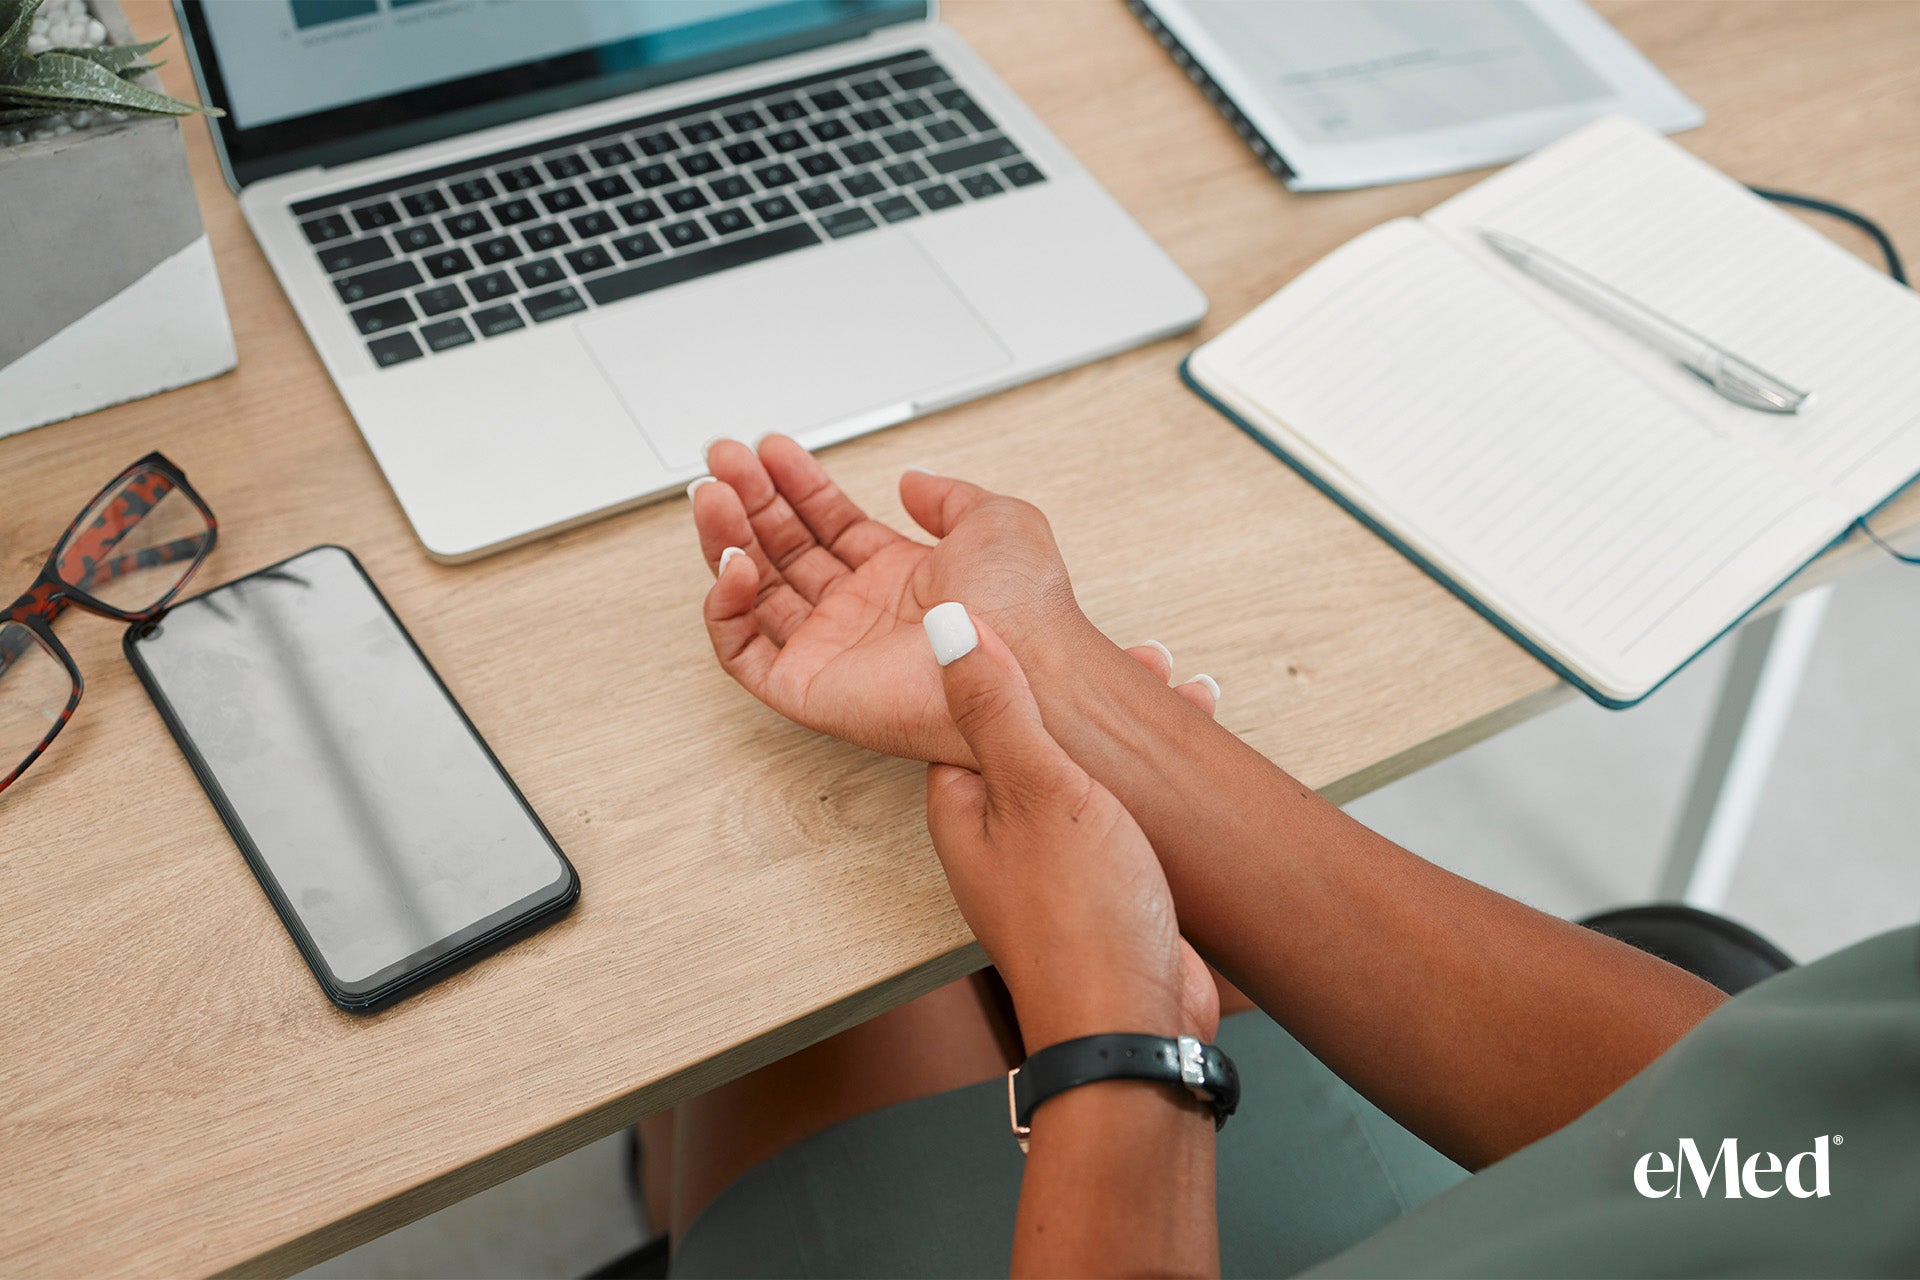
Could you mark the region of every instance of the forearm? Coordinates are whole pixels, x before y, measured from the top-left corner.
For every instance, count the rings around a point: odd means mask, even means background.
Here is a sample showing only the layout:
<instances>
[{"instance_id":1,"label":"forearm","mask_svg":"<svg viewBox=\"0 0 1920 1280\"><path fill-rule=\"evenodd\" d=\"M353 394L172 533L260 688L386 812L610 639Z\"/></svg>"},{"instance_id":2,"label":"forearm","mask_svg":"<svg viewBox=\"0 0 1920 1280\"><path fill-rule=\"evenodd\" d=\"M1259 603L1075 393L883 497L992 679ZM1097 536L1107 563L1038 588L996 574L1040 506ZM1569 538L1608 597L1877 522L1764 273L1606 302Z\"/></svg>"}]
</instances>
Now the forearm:
<instances>
[{"instance_id":1,"label":"forearm","mask_svg":"<svg viewBox=\"0 0 1920 1280\"><path fill-rule=\"evenodd\" d=\"M1109 644L1086 636L1033 659L1034 683L1048 727L1069 753L1129 809L1158 852L1172 888L1182 930L1202 953L1336 1072L1423 1138L1471 1168L1481 1166L1565 1124L1642 1068L1720 1002L1719 992L1670 965L1471 883L1415 857L1357 823L1175 696Z\"/></svg>"},{"instance_id":2,"label":"forearm","mask_svg":"<svg viewBox=\"0 0 1920 1280\"><path fill-rule=\"evenodd\" d=\"M1219 1270L1214 1191L1214 1124L1205 1107L1154 1081L1106 1081L1069 1090L1045 1102L1035 1114L1016 1222L1012 1262L1013 1276L1151 1275L1156 1276L1217 1275Z\"/></svg>"}]
</instances>

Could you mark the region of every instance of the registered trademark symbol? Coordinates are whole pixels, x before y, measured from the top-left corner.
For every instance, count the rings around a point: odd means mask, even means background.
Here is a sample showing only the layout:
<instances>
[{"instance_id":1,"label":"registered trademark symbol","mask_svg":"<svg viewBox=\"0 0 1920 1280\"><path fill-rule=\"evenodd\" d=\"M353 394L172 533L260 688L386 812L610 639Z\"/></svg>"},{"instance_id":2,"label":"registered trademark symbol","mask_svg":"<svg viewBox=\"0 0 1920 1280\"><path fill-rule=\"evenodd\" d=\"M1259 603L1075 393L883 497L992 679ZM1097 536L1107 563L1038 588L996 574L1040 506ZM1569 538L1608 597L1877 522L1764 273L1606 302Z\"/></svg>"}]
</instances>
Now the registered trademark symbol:
<instances>
[{"instance_id":1,"label":"registered trademark symbol","mask_svg":"<svg viewBox=\"0 0 1920 1280\"><path fill-rule=\"evenodd\" d=\"M1843 1136L1839 1135L1834 1135L1832 1138L1832 1142L1834 1146L1842 1145L1844 1141Z\"/></svg>"}]
</instances>

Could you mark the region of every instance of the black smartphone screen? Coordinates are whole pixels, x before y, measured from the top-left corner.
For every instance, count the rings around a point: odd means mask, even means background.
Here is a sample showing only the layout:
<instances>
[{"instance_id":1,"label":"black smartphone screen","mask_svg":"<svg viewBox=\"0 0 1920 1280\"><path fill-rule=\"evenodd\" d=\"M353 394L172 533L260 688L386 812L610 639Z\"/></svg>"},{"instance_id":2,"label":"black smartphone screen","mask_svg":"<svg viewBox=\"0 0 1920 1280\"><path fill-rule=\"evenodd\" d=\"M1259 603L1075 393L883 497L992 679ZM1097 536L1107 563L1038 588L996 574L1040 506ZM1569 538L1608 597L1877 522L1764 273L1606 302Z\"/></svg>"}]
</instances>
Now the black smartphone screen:
<instances>
[{"instance_id":1,"label":"black smartphone screen","mask_svg":"<svg viewBox=\"0 0 1920 1280\"><path fill-rule=\"evenodd\" d=\"M348 1008L369 1008L569 905L578 894L574 871L354 558L339 547L320 547L174 606L159 622L130 628L125 651L330 997Z\"/></svg>"}]
</instances>

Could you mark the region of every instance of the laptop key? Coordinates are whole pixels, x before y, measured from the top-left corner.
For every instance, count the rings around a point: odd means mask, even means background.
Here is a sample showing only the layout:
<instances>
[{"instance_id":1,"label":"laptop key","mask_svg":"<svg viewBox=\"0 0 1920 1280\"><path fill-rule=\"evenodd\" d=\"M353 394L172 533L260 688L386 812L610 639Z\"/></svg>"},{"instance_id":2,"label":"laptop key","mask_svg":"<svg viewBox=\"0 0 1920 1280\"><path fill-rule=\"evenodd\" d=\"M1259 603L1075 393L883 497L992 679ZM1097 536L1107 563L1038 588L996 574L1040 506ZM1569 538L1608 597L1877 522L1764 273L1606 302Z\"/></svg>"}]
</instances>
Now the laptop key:
<instances>
[{"instance_id":1,"label":"laptop key","mask_svg":"<svg viewBox=\"0 0 1920 1280\"><path fill-rule=\"evenodd\" d=\"M799 158L799 164L811 176L822 177L840 170L841 166L838 160L826 153L816 153Z\"/></svg>"},{"instance_id":2,"label":"laptop key","mask_svg":"<svg viewBox=\"0 0 1920 1280\"><path fill-rule=\"evenodd\" d=\"M450 206L447 198L436 189L427 189L402 196L402 205L410 216L422 218L447 210Z\"/></svg>"},{"instance_id":3,"label":"laptop key","mask_svg":"<svg viewBox=\"0 0 1920 1280\"><path fill-rule=\"evenodd\" d=\"M890 96L892 92L888 86L878 80L866 80L855 84L853 88L856 95L863 100L872 101Z\"/></svg>"},{"instance_id":4,"label":"laptop key","mask_svg":"<svg viewBox=\"0 0 1920 1280\"><path fill-rule=\"evenodd\" d=\"M583 287L596 303L604 305L819 243L820 235L802 221L727 241L698 251L648 262L586 282Z\"/></svg>"},{"instance_id":5,"label":"laptop key","mask_svg":"<svg viewBox=\"0 0 1920 1280\"><path fill-rule=\"evenodd\" d=\"M464 205L468 205L496 198L499 192L492 182L484 176L449 182L449 189L457 200Z\"/></svg>"},{"instance_id":6,"label":"laptop key","mask_svg":"<svg viewBox=\"0 0 1920 1280\"><path fill-rule=\"evenodd\" d=\"M1035 165L1028 161L1023 160L1000 167L1000 174L1015 186L1022 187L1045 181L1044 174Z\"/></svg>"},{"instance_id":7,"label":"laptop key","mask_svg":"<svg viewBox=\"0 0 1920 1280\"><path fill-rule=\"evenodd\" d=\"M852 113L851 119L862 130L873 130L889 126L895 122L886 111L878 107L872 107Z\"/></svg>"},{"instance_id":8,"label":"laptop key","mask_svg":"<svg viewBox=\"0 0 1920 1280\"><path fill-rule=\"evenodd\" d=\"M921 119L933 114L933 107L920 97L910 97L892 103L892 109L904 120L914 120Z\"/></svg>"},{"instance_id":9,"label":"laptop key","mask_svg":"<svg viewBox=\"0 0 1920 1280\"><path fill-rule=\"evenodd\" d=\"M829 183L802 189L796 193L800 199L808 208L817 210L830 207L842 202L842 198Z\"/></svg>"},{"instance_id":10,"label":"laptop key","mask_svg":"<svg viewBox=\"0 0 1920 1280\"><path fill-rule=\"evenodd\" d=\"M948 175L966 169L1009 158L1019 158L1019 149L1003 135L990 138L937 152L927 157L929 163L939 174Z\"/></svg>"},{"instance_id":11,"label":"laptop key","mask_svg":"<svg viewBox=\"0 0 1920 1280\"><path fill-rule=\"evenodd\" d=\"M318 245L352 234L352 229L345 217L339 214L329 214L300 224L303 231L311 244Z\"/></svg>"},{"instance_id":12,"label":"laptop key","mask_svg":"<svg viewBox=\"0 0 1920 1280\"><path fill-rule=\"evenodd\" d=\"M719 140L722 135L721 129L709 121L701 121L680 126L680 132L690 145L703 146Z\"/></svg>"},{"instance_id":13,"label":"laptop key","mask_svg":"<svg viewBox=\"0 0 1920 1280\"><path fill-rule=\"evenodd\" d=\"M749 109L728 115L724 118L728 127L735 133L743 133L765 128L766 120L756 111Z\"/></svg>"},{"instance_id":14,"label":"laptop key","mask_svg":"<svg viewBox=\"0 0 1920 1280\"><path fill-rule=\"evenodd\" d=\"M662 216L662 210L659 204L651 199L642 199L618 206L617 211L625 222L631 226L653 221Z\"/></svg>"},{"instance_id":15,"label":"laptop key","mask_svg":"<svg viewBox=\"0 0 1920 1280\"><path fill-rule=\"evenodd\" d=\"M566 154L545 160L543 166L553 181L562 182L585 174L589 170L586 162L578 154Z\"/></svg>"},{"instance_id":16,"label":"laptop key","mask_svg":"<svg viewBox=\"0 0 1920 1280\"><path fill-rule=\"evenodd\" d=\"M411 324L417 318L413 308L406 297L396 297L352 312L351 316L362 335L372 335Z\"/></svg>"},{"instance_id":17,"label":"laptop key","mask_svg":"<svg viewBox=\"0 0 1920 1280\"><path fill-rule=\"evenodd\" d=\"M697 177L718 171L722 167L720 160L710 152L693 152L678 158L678 162L683 172L690 177Z\"/></svg>"},{"instance_id":18,"label":"laptop key","mask_svg":"<svg viewBox=\"0 0 1920 1280\"><path fill-rule=\"evenodd\" d=\"M744 198L753 192L752 184L744 177L737 174L728 174L712 180L707 187L716 200L732 201Z\"/></svg>"},{"instance_id":19,"label":"laptop key","mask_svg":"<svg viewBox=\"0 0 1920 1280\"><path fill-rule=\"evenodd\" d=\"M505 190L511 193L524 191L544 185L545 179L538 170L531 165L522 165L500 171L497 176Z\"/></svg>"},{"instance_id":20,"label":"laptop key","mask_svg":"<svg viewBox=\"0 0 1920 1280\"><path fill-rule=\"evenodd\" d=\"M474 325L483 336L491 337L524 328L525 324L518 311L510 302L501 305L473 312L471 316Z\"/></svg>"},{"instance_id":21,"label":"laptop key","mask_svg":"<svg viewBox=\"0 0 1920 1280\"><path fill-rule=\"evenodd\" d=\"M394 233L395 242L402 251L412 253L422 252L443 243L443 238L436 226L429 223L421 223L401 228Z\"/></svg>"},{"instance_id":22,"label":"laptop key","mask_svg":"<svg viewBox=\"0 0 1920 1280\"><path fill-rule=\"evenodd\" d=\"M539 200L551 214L561 214L586 206L586 200L577 187L561 187L540 193Z\"/></svg>"},{"instance_id":23,"label":"laptop key","mask_svg":"<svg viewBox=\"0 0 1920 1280\"><path fill-rule=\"evenodd\" d=\"M962 126L951 119L942 119L923 126L928 137L935 144L953 142L965 137L968 133Z\"/></svg>"},{"instance_id":24,"label":"laptop key","mask_svg":"<svg viewBox=\"0 0 1920 1280\"><path fill-rule=\"evenodd\" d=\"M617 174L604 174L585 183L588 191L598 200L609 201L630 193L631 187L625 178Z\"/></svg>"},{"instance_id":25,"label":"laptop key","mask_svg":"<svg viewBox=\"0 0 1920 1280\"><path fill-rule=\"evenodd\" d=\"M664 198L668 206L678 213L687 213L706 206L710 203L705 193L697 188L684 188L667 194Z\"/></svg>"},{"instance_id":26,"label":"laptop key","mask_svg":"<svg viewBox=\"0 0 1920 1280\"><path fill-rule=\"evenodd\" d=\"M862 140L847 145L841 149L841 155L848 165L864 165L879 162L883 157L881 150L870 141Z\"/></svg>"},{"instance_id":27,"label":"laptop key","mask_svg":"<svg viewBox=\"0 0 1920 1280\"><path fill-rule=\"evenodd\" d=\"M882 139L894 154L907 154L925 147L926 143L916 130L910 128L884 135Z\"/></svg>"},{"instance_id":28,"label":"laptop key","mask_svg":"<svg viewBox=\"0 0 1920 1280\"><path fill-rule=\"evenodd\" d=\"M524 230L522 234L528 245L533 251L539 252L558 248L570 242L570 238L562 227L554 223L549 223Z\"/></svg>"},{"instance_id":29,"label":"laptop key","mask_svg":"<svg viewBox=\"0 0 1920 1280\"><path fill-rule=\"evenodd\" d=\"M352 209L352 217L362 231L374 231L401 221L401 215L389 200Z\"/></svg>"},{"instance_id":30,"label":"laptop key","mask_svg":"<svg viewBox=\"0 0 1920 1280\"><path fill-rule=\"evenodd\" d=\"M468 303L457 285L448 284L428 288L412 296L422 315L429 317L463 309Z\"/></svg>"},{"instance_id":31,"label":"laptop key","mask_svg":"<svg viewBox=\"0 0 1920 1280\"><path fill-rule=\"evenodd\" d=\"M984 172L965 176L960 179L961 186L972 196L977 199L984 198L1001 192L1006 189L993 174Z\"/></svg>"},{"instance_id":32,"label":"laptop key","mask_svg":"<svg viewBox=\"0 0 1920 1280\"><path fill-rule=\"evenodd\" d=\"M951 80L950 74L937 64L929 62L893 72L893 78L896 83L907 89L917 89Z\"/></svg>"},{"instance_id":33,"label":"laptop key","mask_svg":"<svg viewBox=\"0 0 1920 1280\"><path fill-rule=\"evenodd\" d=\"M848 137L851 131L845 122L836 117L818 122L810 127L810 131L817 141L825 143Z\"/></svg>"},{"instance_id":34,"label":"laptop key","mask_svg":"<svg viewBox=\"0 0 1920 1280\"><path fill-rule=\"evenodd\" d=\"M678 149L679 141L670 134L663 132L658 132L637 139L637 145L644 154L651 157L666 155Z\"/></svg>"},{"instance_id":35,"label":"laptop key","mask_svg":"<svg viewBox=\"0 0 1920 1280\"><path fill-rule=\"evenodd\" d=\"M767 152L759 143L751 140L745 140L730 144L723 149L729 160L736 164L745 165L765 158Z\"/></svg>"},{"instance_id":36,"label":"laptop key","mask_svg":"<svg viewBox=\"0 0 1920 1280\"><path fill-rule=\"evenodd\" d=\"M513 295L517 291L517 287L505 271L499 271L473 277L466 281L466 285L476 301L484 303Z\"/></svg>"},{"instance_id":37,"label":"laptop key","mask_svg":"<svg viewBox=\"0 0 1920 1280\"><path fill-rule=\"evenodd\" d=\"M788 122L805 118L808 114L807 108L798 101L792 98L768 104L768 110L776 122Z\"/></svg>"},{"instance_id":38,"label":"laptop key","mask_svg":"<svg viewBox=\"0 0 1920 1280\"><path fill-rule=\"evenodd\" d=\"M337 279L334 283L337 292L343 303L354 304L423 283L424 278L412 262L403 261Z\"/></svg>"},{"instance_id":39,"label":"laptop key","mask_svg":"<svg viewBox=\"0 0 1920 1280\"><path fill-rule=\"evenodd\" d=\"M812 102L818 110L823 112L836 110L849 106L851 102L844 93L837 89L829 89L809 95Z\"/></svg>"},{"instance_id":40,"label":"laptop key","mask_svg":"<svg viewBox=\"0 0 1920 1280\"><path fill-rule=\"evenodd\" d=\"M642 232L617 238L611 242L614 249L628 262L657 254L661 251L660 245L650 233Z\"/></svg>"},{"instance_id":41,"label":"laptop key","mask_svg":"<svg viewBox=\"0 0 1920 1280\"><path fill-rule=\"evenodd\" d=\"M929 210L936 211L954 206L962 203L962 196L949 185L942 183L916 189L915 193Z\"/></svg>"},{"instance_id":42,"label":"laptop key","mask_svg":"<svg viewBox=\"0 0 1920 1280\"><path fill-rule=\"evenodd\" d=\"M537 322L543 323L585 310L586 302L572 285L545 293L526 297L521 300L528 314Z\"/></svg>"},{"instance_id":43,"label":"laptop key","mask_svg":"<svg viewBox=\"0 0 1920 1280\"><path fill-rule=\"evenodd\" d=\"M518 197L492 207L491 211L495 222L504 227L530 221L541 215L531 199Z\"/></svg>"},{"instance_id":44,"label":"laptop key","mask_svg":"<svg viewBox=\"0 0 1920 1280\"><path fill-rule=\"evenodd\" d=\"M940 105L950 110L959 111L975 105L970 96L961 88L949 85L935 91L933 97Z\"/></svg>"},{"instance_id":45,"label":"laptop key","mask_svg":"<svg viewBox=\"0 0 1920 1280\"><path fill-rule=\"evenodd\" d=\"M769 223L786 219L797 215L798 210L787 197L776 195L754 202L752 207L762 220Z\"/></svg>"},{"instance_id":46,"label":"laptop key","mask_svg":"<svg viewBox=\"0 0 1920 1280\"><path fill-rule=\"evenodd\" d=\"M450 319L422 326L419 332L430 350L438 352L474 342L474 337L464 320L456 317Z\"/></svg>"},{"instance_id":47,"label":"laptop key","mask_svg":"<svg viewBox=\"0 0 1920 1280\"><path fill-rule=\"evenodd\" d=\"M401 332L377 339L368 344L369 352L380 367L388 367L423 356L424 352L411 332Z\"/></svg>"},{"instance_id":48,"label":"laptop key","mask_svg":"<svg viewBox=\"0 0 1920 1280\"><path fill-rule=\"evenodd\" d=\"M589 147L589 153L597 164L604 168L608 168L629 163L634 159L633 153L621 142L610 142Z\"/></svg>"},{"instance_id":49,"label":"laptop key","mask_svg":"<svg viewBox=\"0 0 1920 1280\"><path fill-rule=\"evenodd\" d=\"M594 210L571 220L570 225L576 238L583 240L609 234L618 228L611 215L603 211Z\"/></svg>"},{"instance_id":50,"label":"laptop key","mask_svg":"<svg viewBox=\"0 0 1920 1280\"><path fill-rule=\"evenodd\" d=\"M542 258L519 264L515 270L523 285L528 289L538 288L559 283L565 280L565 272L553 258Z\"/></svg>"},{"instance_id":51,"label":"laptop key","mask_svg":"<svg viewBox=\"0 0 1920 1280\"><path fill-rule=\"evenodd\" d=\"M466 239L492 229L485 214L477 210L469 210L450 215L442 220L442 226L449 236L455 239Z\"/></svg>"},{"instance_id":52,"label":"laptop key","mask_svg":"<svg viewBox=\"0 0 1920 1280\"><path fill-rule=\"evenodd\" d=\"M925 180L928 175L917 161L907 160L887 166L884 171L889 179L898 186L905 186Z\"/></svg>"},{"instance_id":53,"label":"laptop key","mask_svg":"<svg viewBox=\"0 0 1920 1280\"><path fill-rule=\"evenodd\" d=\"M323 270L331 274L357 269L394 256L393 249L384 235L378 235L347 243L330 245L320 250L318 257Z\"/></svg>"},{"instance_id":54,"label":"laptop key","mask_svg":"<svg viewBox=\"0 0 1920 1280\"><path fill-rule=\"evenodd\" d=\"M785 164L775 164L755 171L754 176L765 189L772 189L791 184L798 180L798 176L792 168Z\"/></svg>"},{"instance_id":55,"label":"laptop key","mask_svg":"<svg viewBox=\"0 0 1920 1280\"><path fill-rule=\"evenodd\" d=\"M472 242L471 246L475 255L482 264L495 265L521 257L523 252L518 243L511 235L480 241Z\"/></svg>"},{"instance_id":56,"label":"laptop key","mask_svg":"<svg viewBox=\"0 0 1920 1280\"><path fill-rule=\"evenodd\" d=\"M783 129L767 135L766 141L778 151L783 153L798 150L806 145L806 139L796 129Z\"/></svg>"},{"instance_id":57,"label":"laptop key","mask_svg":"<svg viewBox=\"0 0 1920 1280\"><path fill-rule=\"evenodd\" d=\"M466 251L461 248L454 248L426 255L422 260L431 274L437 279L465 273L473 269L474 263Z\"/></svg>"},{"instance_id":58,"label":"laptop key","mask_svg":"<svg viewBox=\"0 0 1920 1280\"><path fill-rule=\"evenodd\" d=\"M570 252L564 255L576 274L583 275L606 269L614 265L614 259L607 249L598 245L591 245Z\"/></svg>"},{"instance_id":59,"label":"laptop key","mask_svg":"<svg viewBox=\"0 0 1920 1280\"><path fill-rule=\"evenodd\" d=\"M842 186L849 195L859 199L883 192L887 186L876 174L869 172L850 174L841 180Z\"/></svg>"},{"instance_id":60,"label":"laptop key","mask_svg":"<svg viewBox=\"0 0 1920 1280\"><path fill-rule=\"evenodd\" d=\"M685 248L708 238L706 232L695 222L690 220L668 225L662 228L662 235L671 246Z\"/></svg>"},{"instance_id":61,"label":"laptop key","mask_svg":"<svg viewBox=\"0 0 1920 1280\"><path fill-rule=\"evenodd\" d=\"M832 237L840 238L874 228L877 224L865 211L856 207L836 211L822 216L821 225Z\"/></svg>"},{"instance_id":62,"label":"laptop key","mask_svg":"<svg viewBox=\"0 0 1920 1280\"><path fill-rule=\"evenodd\" d=\"M633 176L644 188L652 189L677 181L677 176L669 165L655 162L641 167L635 170Z\"/></svg>"},{"instance_id":63,"label":"laptop key","mask_svg":"<svg viewBox=\"0 0 1920 1280\"><path fill-rule=\"evenodd\" d=\"M717 210L708 216L708 221L716 235L726 236L747 230L753 225L751 217L741 209L736 207Z\"/></svg>"},{"instance_id":64,"label":"laptop key","mask_svg":"<svg viewBox=\"0 0 1920 1280\"><path fill-rule=\"evenodd\" d=\"M905 196L896 195L875 202L873 208L889 223L899 222L920 216L920 210Z\"/></svg>"}]
</instances>

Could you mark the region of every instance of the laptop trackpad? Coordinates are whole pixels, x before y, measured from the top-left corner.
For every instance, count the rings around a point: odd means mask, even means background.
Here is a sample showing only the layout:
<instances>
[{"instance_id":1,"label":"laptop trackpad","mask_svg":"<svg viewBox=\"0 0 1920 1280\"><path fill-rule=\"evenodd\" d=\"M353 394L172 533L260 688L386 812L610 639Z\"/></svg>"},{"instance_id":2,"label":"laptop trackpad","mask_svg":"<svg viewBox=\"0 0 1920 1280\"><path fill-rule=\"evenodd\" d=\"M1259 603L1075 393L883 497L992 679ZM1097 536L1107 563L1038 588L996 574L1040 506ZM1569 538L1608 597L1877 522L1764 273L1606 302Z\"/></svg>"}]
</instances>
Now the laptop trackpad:
<instances>
[{"instance_id":1,"label":"laptop trackpad","mask_svg":"<svg viewBox=\"0 0 1920 1280\"><path fill-rule=\"evenodd\" d=\"M911 237L891 234L835 245L832 252L806 250L680 288L584 322L577 329L588 349L666 465L677 470L702 465L701 445L718 434L751 440L775 430L796 435L917 399L955 382L1009 363L1010 356Z\"/></svg>"}]
</instances>

